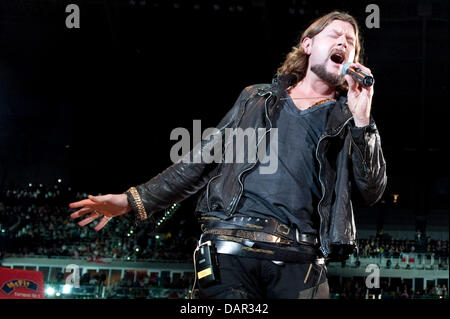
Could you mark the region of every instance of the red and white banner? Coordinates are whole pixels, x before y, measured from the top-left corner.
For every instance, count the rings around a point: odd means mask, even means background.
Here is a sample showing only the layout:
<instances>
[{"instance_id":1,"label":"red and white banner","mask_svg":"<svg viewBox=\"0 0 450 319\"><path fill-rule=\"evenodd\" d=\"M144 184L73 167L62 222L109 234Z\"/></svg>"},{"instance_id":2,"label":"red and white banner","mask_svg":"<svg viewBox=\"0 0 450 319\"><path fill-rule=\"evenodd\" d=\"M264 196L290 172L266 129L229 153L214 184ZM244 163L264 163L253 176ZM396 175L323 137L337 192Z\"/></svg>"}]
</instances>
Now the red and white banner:
<instances>
[{"instance_id":1,"label":"red and white banner","mask_svg":"<svg viewBox=\"0 0 450 319\"><path fill-rule=\"evenodd\" d=\"M0 299L45 299L43 273L39 271L33 271L4 268L0 267Z\"/></svg>"}]
</instances>

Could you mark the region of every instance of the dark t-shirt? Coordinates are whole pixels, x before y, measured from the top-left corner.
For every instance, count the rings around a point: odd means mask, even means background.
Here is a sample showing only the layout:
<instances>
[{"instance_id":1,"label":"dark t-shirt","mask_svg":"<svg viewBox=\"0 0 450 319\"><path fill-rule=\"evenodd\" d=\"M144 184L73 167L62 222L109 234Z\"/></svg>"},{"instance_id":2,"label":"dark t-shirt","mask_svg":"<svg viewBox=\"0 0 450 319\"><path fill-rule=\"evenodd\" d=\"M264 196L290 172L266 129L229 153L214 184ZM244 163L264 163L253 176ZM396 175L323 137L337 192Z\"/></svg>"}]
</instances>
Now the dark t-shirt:
<instances>
[{"instance_id":1,"label":"dark t-shirt","mask_svg":"<svg viewBox=\"0 0 450 319\"><path fill-rule=\"evenodd\" d=\"M278 116L273 121L273 127L278 129L278 169L272 174L261 174L259 167L270 163L259 163L250 171L243 176L244 191L236 210L236 216L251 216L261 218L272 218L289 225L296 225L302 233L318 234L320 220L317 211L317 206L321 196L321 185L318 178L319 168L315 153L318 141L325 129L329 112L335 102L329 101L302 111L296 107L289 95L286 92L282 98L284 103Z\"/></svg>"}]
</instances>

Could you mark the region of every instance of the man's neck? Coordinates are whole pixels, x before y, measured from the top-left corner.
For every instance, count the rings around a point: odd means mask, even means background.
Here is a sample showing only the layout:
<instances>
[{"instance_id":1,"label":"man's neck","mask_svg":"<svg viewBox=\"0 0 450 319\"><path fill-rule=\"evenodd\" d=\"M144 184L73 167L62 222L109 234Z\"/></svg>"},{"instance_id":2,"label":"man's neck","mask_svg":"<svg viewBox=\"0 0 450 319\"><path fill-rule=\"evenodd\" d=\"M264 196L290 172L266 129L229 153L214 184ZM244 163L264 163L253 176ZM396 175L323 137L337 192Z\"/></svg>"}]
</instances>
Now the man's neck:
<instances>
[{"instance_id":1,"label":"man's neck","mask_svg":"<svg viewBox=\"0 0 450 319\"><path fill-rule=\"evenodd\" d=\"M294 87L289 90L290 95L297 107L301 109L305 109L317 102L324 99L330 98L330 99L335 97L336 89L335 87L326 82L321 79L309 69L308 69L307 73L303 80L298 83Z\"/></svg>"}]
</instances>

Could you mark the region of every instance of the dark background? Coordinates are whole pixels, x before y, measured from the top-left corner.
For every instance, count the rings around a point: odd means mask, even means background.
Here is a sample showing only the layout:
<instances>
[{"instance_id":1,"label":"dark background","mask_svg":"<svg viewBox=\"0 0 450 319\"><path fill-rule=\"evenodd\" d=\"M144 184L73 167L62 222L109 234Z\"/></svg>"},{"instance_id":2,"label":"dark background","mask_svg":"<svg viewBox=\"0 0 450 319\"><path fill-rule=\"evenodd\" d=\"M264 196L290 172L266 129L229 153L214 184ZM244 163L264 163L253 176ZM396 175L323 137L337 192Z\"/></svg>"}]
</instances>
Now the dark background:
<instances>
[{"instance_id":1,"label":"dark background","mask_svg":"<svg viewBox=\"0 0 450 319\"><path fill-rule=\"evenodd\" d=\"M134 185L145 182L171 164L169 151L176 141L169 140L170 132L177 127L184 127L191 131L194 118L202 120L202 129L216 125L234 102L241 90L247 85L269 82L302 32L314 19L335 9L346 11L358 18L364 41L365 63L372 71L376 80L372 112L380 132L384 152L388 166L388 187L384 196L386 203L397 193L402 206L414 210L417 216L425 216L429 210L448 207L448 159L446 155L448 118L448 1L304 1L300 0L206 1L146 1L142 0L86 1L23 1L1 0L0 5L0 175L2 188L26 188L30 184L54 185L61 178L60 186L91 193L119 193ZM66 7L70 2L79 5L81 14L80 29L69 29L65 27ZM380 6L380 29L369 29L365 26L366 6L372 2ZM184 209L192 209L188 201Z\"/></svg>"}]
</instances>

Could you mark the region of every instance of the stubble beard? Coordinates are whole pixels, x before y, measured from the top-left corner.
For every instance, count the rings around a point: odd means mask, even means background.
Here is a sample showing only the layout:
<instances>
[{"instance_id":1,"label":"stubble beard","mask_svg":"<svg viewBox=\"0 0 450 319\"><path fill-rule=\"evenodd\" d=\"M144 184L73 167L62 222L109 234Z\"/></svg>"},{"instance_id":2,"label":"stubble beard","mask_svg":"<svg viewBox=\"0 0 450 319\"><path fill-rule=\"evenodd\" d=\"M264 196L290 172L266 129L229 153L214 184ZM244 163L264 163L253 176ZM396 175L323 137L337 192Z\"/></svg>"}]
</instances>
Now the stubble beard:
<instances>
[{"instance_id":1,"label":"stubble beard","mask_svg":"<svg viewBox=\"0 0 450 319\"><path fill-rule=\"evenodd\" d=\"M341 74L335 74L327 71L326 69L326 65L327 64L324 63L320 64L316 64L311 66L311 71L316 74L319 78L328 83L336 87L344 84L345 80L344 76Z\"/></svg>"}]
</instances>

